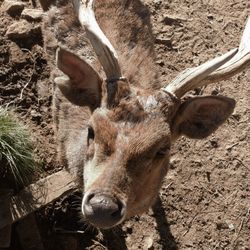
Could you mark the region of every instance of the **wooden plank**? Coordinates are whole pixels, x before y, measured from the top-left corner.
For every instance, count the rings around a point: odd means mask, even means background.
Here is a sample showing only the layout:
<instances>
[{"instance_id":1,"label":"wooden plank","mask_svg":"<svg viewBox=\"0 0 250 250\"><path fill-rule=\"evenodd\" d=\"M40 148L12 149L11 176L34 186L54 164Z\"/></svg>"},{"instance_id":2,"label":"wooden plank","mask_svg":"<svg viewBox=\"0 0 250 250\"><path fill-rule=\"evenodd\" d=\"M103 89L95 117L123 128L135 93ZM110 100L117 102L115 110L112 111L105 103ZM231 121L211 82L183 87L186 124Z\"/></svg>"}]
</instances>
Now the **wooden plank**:
<instances>
[{"instance_id":1,"label":"wooden plank","mask_svg":"<svg viewBox=\"0 0 250 250\"><path fill-rule=\"evenodd\" d=\"M62 170L45 178L40 180L33 184L32 184L21 191L16 196L12 196L11 199L10 209L11 211L11 217L5 221L5 225L1 224L1 227L11 224L21 219L30 214L63 195L71 192L77 188L77 185L72 176L66 171Z\"/></svg>"},{"instance_id":2,"label":"wooden plank","mask_svg":"<svg viewBox=\"0 0 250 250\"><path fill-rule=\"evenodd\" d=\"M7 222L11 219L10 206L10 199L12 192L12 190L6 189L1 189L0 192L0 248L6 248L10 246L11 240L11 225L7 225L10 224Z\"/></svg>"},{"instance_id":3,"label":"wooden plank","mask_svg":"<svg viewBox=\"0 0 250 250\"><path fill-rule=\"evenodd\" d=\"M3 248L8 248L10 246L11 240L11 232L12 226L10 225L5 226L4 228L0 229L0 249Z\"/></svg>"},{"instance_id":4,"label":"wooden plank","mask_svg":"<svg viewBox=\"0 0 250 250\"><path fill-rule=\"evenodd\" d=\"M44 250L44 248L42 242L42 241L39 230L37 226L35 217L34 213L27 215L23 220L22 220L17 223L16 228L16 229L21 247L26 250Z\"/></svg>"},{"instance_id":5,"label":"wooden plank","mask_svg":"<svg viewBox=\"0 0 250 250\"><path fill-rule=\"evenodd\" d=\"M8 223L11 219L10 203L11 199L12 190L8 189L0 189L0 229L8 225L10 223Z\"/></svg>"}]
</instances>

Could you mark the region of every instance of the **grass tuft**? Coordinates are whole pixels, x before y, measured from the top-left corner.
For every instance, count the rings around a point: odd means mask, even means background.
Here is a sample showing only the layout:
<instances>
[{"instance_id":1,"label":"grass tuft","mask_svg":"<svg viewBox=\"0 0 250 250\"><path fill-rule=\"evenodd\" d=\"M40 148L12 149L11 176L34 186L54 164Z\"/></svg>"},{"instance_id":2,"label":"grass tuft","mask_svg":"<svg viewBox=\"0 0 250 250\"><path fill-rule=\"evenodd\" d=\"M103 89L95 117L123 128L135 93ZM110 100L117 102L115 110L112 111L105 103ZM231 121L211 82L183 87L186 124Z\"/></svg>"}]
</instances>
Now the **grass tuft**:
<instances>
[{"instance_id":1,"label":"grass tuft","mask_svg":"<svg viewBox=\"0 0 250 250\"><path fill-rule=\"evenodd\" d=\"M24 125L23 125L16 119L12 113L0 107L0 162L4 162L4 164L0 164L0 168L4 165L7 167L7 172L11 174L14 178L15 182L20 185L24 185L29 182L34 171L37 165L34 159L32 145L29 139L29 135Z\"/></svg>"}]
</instances>

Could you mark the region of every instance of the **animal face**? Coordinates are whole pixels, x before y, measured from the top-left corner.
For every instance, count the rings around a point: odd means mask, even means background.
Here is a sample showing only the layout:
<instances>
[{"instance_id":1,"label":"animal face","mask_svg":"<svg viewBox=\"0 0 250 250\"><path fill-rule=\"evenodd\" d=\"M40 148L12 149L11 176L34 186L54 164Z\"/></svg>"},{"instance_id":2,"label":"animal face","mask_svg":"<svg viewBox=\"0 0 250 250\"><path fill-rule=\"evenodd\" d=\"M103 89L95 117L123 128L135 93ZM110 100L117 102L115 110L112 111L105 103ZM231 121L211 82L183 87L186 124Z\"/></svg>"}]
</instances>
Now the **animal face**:
<instances>
[{"instance_id":1,"label":"animal face","mask_svg":"<svg viewBox=\"0 0 250 250\"><path fill-rule=\"evenodd\" d=\"M96 20L93 8L94 0L56 0L56 7L51 8L47 17L48 36L44 38L48 49L53 51L56 43L68 49L59 48L56 53L57 67L64 75L54 79L56 93L60 92L60 95L54 94L54 101L56 109L57 134L59 138L59 151L65 160L65 164L72 173L77 173L79 169L83 172L84 197L82 203L82 212L86 220L94 226L102 228L110 228L120 223L131 216L144 212L153 204L161 185L162 180L167 173L169 160L169 152L174 141L183 135L193 139L203 139L215 131L230 115L234 111L235 101L229 98L221 96L210 96L182 98L188 91L230 77L249 65L249 36L250 18L245 30L240 47L201 65L181 72L171 83L161 89L164 83L160 83L156 67L149 13L146 7L138 0L95 0L95 10L98 21L101 25L101 30ZM100 76L101 70L97 71L78 55L89 55L82 48L82 41L86 38L81 32L81 25L85 28L85 34L89 40L106 75L106 81ZM112 44L118 49L119 60ZM103 28L109 39L102 33ZM48 0L44 10L50 5Z\"/></svg>"},{"instance_id":2,"label":"animal face","mask_svg":"<svg viewBox=\"0 0 250 250\"><path fill-rule=\"evenodd\" d=\"M224 97L212 97L194 98L183 102L166 92L159 90L144 90L131 85L127 80L119 80L115 82L115 91L109 85L114 83L101 80L100 76L85 62L75 55L60 48L57 55L57 65L68 77L66 81L56 80L58 86L67 99L76 105L88 106L92 110L87 129L87 138L81 138L88 141L86 151L81 153L85 155L83 170L84 197L82 204L82 211L86 219L95 226L103 228L113 227L131 216L142 213L152 206L157 196L163 178L167 173L171 143L182 134L195 138L204 138L215 130L228 116L234 108L234 100Z\"/></svg>"},{"instance_id":3,"label":"animal face","mask_svg":"<svg viewBox=\"0 0 250 250\"><path fill-rule=\"evenodd\" d=\"M157 95L143 96L136 96L123 98L118 105L112 109L98 108L94 111L89 122L88 135L88 148L86 154L86 159L84 169L84 184L85 196L100 194L104 194L121 204L121 214L117 223L124 219L143 212L147 210L153 203L156 197L163 178L167 171L171 141L170 127L164 113L160 109L159 100L157 100ZM86 217L87 205L87 197L83 203L83 211Z\"/></svg>"}]
</instances>

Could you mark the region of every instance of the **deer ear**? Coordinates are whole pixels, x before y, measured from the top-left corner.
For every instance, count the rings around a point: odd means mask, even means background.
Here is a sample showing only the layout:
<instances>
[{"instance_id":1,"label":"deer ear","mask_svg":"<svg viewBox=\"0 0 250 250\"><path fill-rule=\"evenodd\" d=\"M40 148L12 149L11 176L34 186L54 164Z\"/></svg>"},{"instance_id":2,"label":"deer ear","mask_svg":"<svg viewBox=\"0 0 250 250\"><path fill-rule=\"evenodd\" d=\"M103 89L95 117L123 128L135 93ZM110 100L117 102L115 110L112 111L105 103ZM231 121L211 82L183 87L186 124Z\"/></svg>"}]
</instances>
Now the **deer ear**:
<instances>
[{"instance_id":1,"label":"deer ear","mask_svg":"<svg viewBox=\"0 0 250 250\"><path fill-rule=\"evenodd\" d=\"M208 136L212 133L231 115L233 111L235 106L235 102L233 99L221 96L206 96L204 97L198 97L190 99L184 102L179 108L172 122L172 128L173 137L176 138L181 135L185 135L186 136L195 139L200 139L204 138Z\"/></svg>"},{"instance_id":2,"label":"deer ear","mask_svg":"<svg viewBox=\"0 0 250 250\"><path fill-rule=\"evenodd\" d=\"M56 60L57 66L62 72L68 76L68 79L64 77L59 77L54 80L56 84L67 99L74 104L80 106L89 106L92 110L99 106L101 101L101 87L102 81L97 72L87 63L74 54L65 50L61 48L57 48Z\"/></svg>"}]
</instances>

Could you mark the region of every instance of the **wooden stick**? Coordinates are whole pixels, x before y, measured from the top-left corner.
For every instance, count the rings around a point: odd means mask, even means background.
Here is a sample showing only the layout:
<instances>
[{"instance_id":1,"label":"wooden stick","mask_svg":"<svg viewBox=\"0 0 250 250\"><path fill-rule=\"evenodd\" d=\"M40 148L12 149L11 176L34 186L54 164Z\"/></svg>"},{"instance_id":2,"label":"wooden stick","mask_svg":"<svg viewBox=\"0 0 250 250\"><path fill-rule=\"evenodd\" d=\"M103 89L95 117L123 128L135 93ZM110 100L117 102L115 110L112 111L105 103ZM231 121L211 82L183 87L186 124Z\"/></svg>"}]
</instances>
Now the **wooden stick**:
<instances>
[{"instance_id":1,"label":"wooden stick","mask_svg":"<svg viewBox=\"0 0 250 250\"><path fill-rule=\"evenodd\" d=\"M4 228L0 229L0 248L8 248L10 246L11 240L11 232L12 226L10 225L5 226Z\"/></svg>"},{"instance_id":2,"label":"wooden stick","mask_svg":"<svg viewBox=\"0 0 250 250\"><path fill-rule=\"evenodd\" d=\"M11 197L10 206L10 210L11 214L10 218L5 219L5 221L0 221L0 225L1 225L0 229L21 219L60 197L61 196L71 192L77 189L77 185L73 177L66 171L62 170L43 179L42 179L20 191L18 195Z\"/></svg>"},{"instance_id":3,"label":"wooden stick","mask_svg":"<svg viewBox=\"0 0 250 250\"><path fill-rule=\"evenodd\" d=\"M22 247L22 249L29 250L35 250L33 249L40 250L44 250L43 243L42 245L42 240L40 234L36 221L34 213L31 214L27 216L17 224L16 229L18 235L19 241Z\"/></svg>"}]
</instances>

